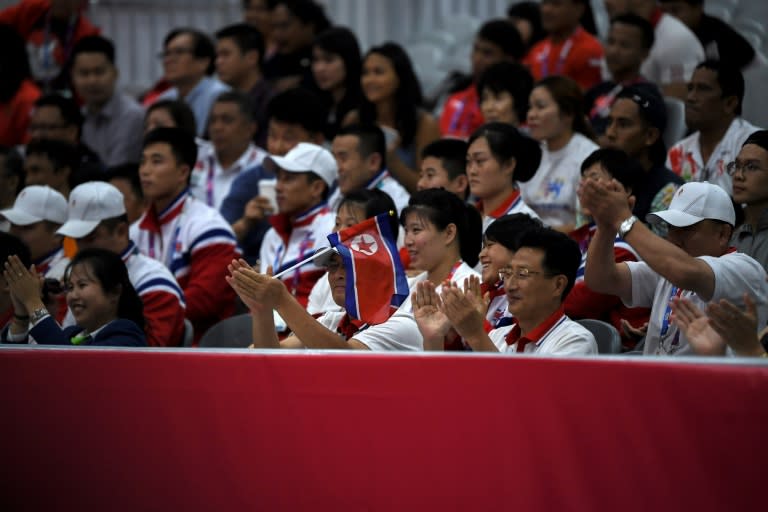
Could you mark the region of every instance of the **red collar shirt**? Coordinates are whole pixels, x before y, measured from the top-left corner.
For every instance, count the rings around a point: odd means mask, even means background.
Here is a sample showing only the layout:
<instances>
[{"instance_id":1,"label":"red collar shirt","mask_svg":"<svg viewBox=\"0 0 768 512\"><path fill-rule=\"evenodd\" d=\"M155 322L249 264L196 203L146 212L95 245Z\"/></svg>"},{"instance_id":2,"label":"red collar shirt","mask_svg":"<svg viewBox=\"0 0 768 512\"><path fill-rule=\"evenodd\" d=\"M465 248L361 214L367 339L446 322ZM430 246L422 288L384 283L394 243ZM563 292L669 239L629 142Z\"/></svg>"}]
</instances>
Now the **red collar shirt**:
<instances>
[{"instance_id":1,"label":"red collar shirt","mask_svg":"<svg viewBox=\"0 0 768 512\"><path fill-rule=\"evenodd\" d=\"M597 346L594 337L588 330L566 316L562 306L523 337L518 323L492 330L488 335L500 352L509 353L522 353L530 355L555 356L588 356L597 354Z\"/></svg>"}]
</instances>

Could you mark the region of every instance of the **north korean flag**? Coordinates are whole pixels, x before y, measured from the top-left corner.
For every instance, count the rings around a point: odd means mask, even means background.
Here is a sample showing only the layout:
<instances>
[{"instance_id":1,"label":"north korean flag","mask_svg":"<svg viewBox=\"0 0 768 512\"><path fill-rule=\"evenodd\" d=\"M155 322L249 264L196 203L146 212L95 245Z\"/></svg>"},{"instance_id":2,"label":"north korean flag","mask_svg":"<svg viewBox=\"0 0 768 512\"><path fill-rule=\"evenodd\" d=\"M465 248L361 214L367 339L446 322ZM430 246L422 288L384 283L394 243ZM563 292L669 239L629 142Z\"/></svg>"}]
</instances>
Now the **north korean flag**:
<instances>
[{"instance_id":1,"label":"north korean flag","mask_svg":"<svg viewBox=\"0 0 768 512\"><path fill-rule=\"evenodd\" d=\"M400 306L407 297L409 292L405 274L390 225L389 218L394 212L380 214L355 225L327 236L330 243L342 257L346 272L345 304L347 313L353 318L371 324L384 323L391 315L393 310Z\"/></svg>"}]
</instances>

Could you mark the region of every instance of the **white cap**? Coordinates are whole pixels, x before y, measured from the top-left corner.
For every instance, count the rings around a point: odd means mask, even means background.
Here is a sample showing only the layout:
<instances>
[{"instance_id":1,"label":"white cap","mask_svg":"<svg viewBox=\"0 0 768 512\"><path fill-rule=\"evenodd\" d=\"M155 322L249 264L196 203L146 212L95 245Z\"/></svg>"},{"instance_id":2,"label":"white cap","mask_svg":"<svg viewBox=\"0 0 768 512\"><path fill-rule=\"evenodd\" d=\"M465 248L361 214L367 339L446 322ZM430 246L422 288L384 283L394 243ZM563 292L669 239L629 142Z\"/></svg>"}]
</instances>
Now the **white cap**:
<instances>
[{"instance_id":1,"label":"white cap","mask_svg":"<svg viewBox=\"0 0 768 512\"><path fill-rule=\"evenodd\" d=\"M68 221L58 229L57 233L77 239L85 237L93 231L102 220L118 217L126 213L123 195L117 188L106 182L93 181L84 183L76 187L71 191L69 200Z\"/></svg>"},{"instance_id":2,"label":"white cap","mask_svg":"<svg viewBox=\"0 0 768 512\"><path fill-rule=\"evenodd\" d=\"M65 197L59 192L48 186L32 185L23 189L17 197L12 208L0 211L0 215L6 218L11 224L24 226L43 221L48 221L58 224L64 224L67 219L67 202Z\"/></svg>"},{"instance_id":3,"label":"white cap","mask_svg":"<svg viewBox=\"0 0 768 512\"><path fill-rule=\"evenodd\" d=\"M661 220L675 227L687 227L706 219L723 221L733 226L735 225L735 212L731 199L724 189L717 185L706 182L690 182L682 185L675 193L668 209L648 214L646 218L651 223Z\"/></svg>"},{"instance_id":4,"label":"white cap","mask_svg":"<svg viewBox=\"0 0 768 512\"><path fill-rule=\"evenodd\" d=\"M330 188L332 187L338 176L338 170L336 162L333 156L329 151L318 145L309 143L302 142L289 151L284 157L272 156L268 156L264 161L264 167L273 172L276 172L277 168L290 172L298 173L307 172L313 172L322 178Z\"/></svg>"}]
</instances>

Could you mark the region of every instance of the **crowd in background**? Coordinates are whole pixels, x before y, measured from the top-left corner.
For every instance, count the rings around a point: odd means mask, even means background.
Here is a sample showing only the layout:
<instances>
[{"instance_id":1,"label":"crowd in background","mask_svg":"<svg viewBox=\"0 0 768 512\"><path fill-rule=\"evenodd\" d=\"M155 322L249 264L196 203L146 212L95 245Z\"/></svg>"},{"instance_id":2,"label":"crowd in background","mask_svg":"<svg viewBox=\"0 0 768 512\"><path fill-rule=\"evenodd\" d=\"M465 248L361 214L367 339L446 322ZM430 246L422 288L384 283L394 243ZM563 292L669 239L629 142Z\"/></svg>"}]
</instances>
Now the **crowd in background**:
<instances>
[{"instance_id":1,"label":"crowd in background","mask_svg":"<svg viewBox=\"0 0 768 512\"><path fill-rule=\"evenodd\" d=\"M407 50L397 42L383 41L362 52L355 32L336 24L315 0L243 0L243 20L208 34L191 27L174 27L158 49L164 75L137 99L119 91L115 52L125 52L90 22L82 0L23 0L0 12L0 263L0 325L3 342L172 346L197 345L214 326L237 317L247 318L253 347L481 351L580 356L625 351L656 355L696 354L766 356L768 308L768 132L743 119L744 70L756 56L751 44L725 23L703 13L704 0L605 0L611 22L605 40L598 39L588 0L520 1L479 27L472 42L470 75L449 74L435 98L426 98ZM408 279L409 294L376 323L364 321L350 302L350 282L364 291L373 275L355 275L338 252L322 251L331 235L388 212L390 228ZM610 348L590 321L598 321L620 340ZM674 123L674 107L684 109L684 123Z\"/></svg>"}]
</instances>

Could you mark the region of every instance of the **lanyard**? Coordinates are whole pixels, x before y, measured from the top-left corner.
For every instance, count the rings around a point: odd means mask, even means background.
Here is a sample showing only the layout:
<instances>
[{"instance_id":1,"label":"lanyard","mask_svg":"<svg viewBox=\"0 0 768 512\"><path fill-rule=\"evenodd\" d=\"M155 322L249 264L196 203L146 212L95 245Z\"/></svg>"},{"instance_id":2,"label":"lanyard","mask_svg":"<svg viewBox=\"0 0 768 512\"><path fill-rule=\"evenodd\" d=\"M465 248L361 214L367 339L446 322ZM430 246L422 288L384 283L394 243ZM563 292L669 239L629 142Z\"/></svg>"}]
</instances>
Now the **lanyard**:
<instances>
[{"instance_id":1,"label":"lanyard","mask_svg":"<svg viewBox=\"0 0 768 512\"><path fill-rule=\"evenodd\" d=\"M665 309L660 330L659 349L657 350L666 352L664 345L665 340L664 339L668 334L671 324L672 302L673 298L679 298L682 294L683 290L675 286L672 286L666 308ZM671 345L677 345L679 341L679 329L675 333L674 338Z\"/></svg>"},{"instance_id":2,"label":"lanyard","mask_svg":"<svg viewBox=\"0 0 768 512\"><path fill-rule=\"evenodd\" d=\"M206 184L206 204L209 206L214 207L214 185L215 161L214 157L210 155L209 159L209 163Z\"/></svg>"},{"instance_id":3,"label":"lanyard","mask_svg":"<svg viewBox=\"0 0 768 512\"><path fill-rule=\"evenodd\" d=\"M213 154L208 157L208 170L206 180L206 203L207 205L215 208L214 184L215 178L216 160ZM249 168L251 163L258 155L256 148L250 147L244 161L244 165L239 164L240 160L231 168L232 172L237 172L242 168Z\"/></svg>"},{"instance_id":4,"label":"lanyard","mask_svg":"<svg viewBox=\"0 0 768 512\"><path fill-rule=\"evenodd\" d=\"M48 46L51 41L51 25L52 23L50 11L46 17L46 21L44 26L43 39L43 44L41 49L42 59L42 67L45 75L44 80L47 85L56 76L48 76L53 71L53 57L54 49L53 45ZM78 18L77 14L72 14L69 19L63 47L64 55L64 62L68 62L73 45L74 33Z\"/></svg>"},{"instance_id":5,"label":"lanyard","mask_svg":"<svg viewBox=\"0 0 768 512\"><path fill-rule=\"evenodd\" d=\"M565 61L573 46L575 36L580 33L581 29L580 26L564 43L557 60L553 75L561 75L564 67ZM542 72L541 77L543 78L550 75L549 68L549 57L552 47L551 42L548 42L541 56L541 68Z\"/></svg>"}]
</instances>

